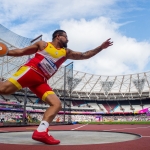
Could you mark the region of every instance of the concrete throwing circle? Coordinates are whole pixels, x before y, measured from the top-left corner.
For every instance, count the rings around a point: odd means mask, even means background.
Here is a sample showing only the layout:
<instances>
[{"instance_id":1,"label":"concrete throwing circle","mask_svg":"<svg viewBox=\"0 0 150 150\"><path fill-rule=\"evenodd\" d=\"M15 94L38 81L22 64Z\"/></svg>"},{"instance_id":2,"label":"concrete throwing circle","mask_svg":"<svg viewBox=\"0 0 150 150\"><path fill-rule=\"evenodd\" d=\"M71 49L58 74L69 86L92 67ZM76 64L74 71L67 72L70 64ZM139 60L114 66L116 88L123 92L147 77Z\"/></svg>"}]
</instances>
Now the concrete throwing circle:
<instances>
[{"instance_id":1,"label":"concrete throwing circle","mask_svg":"<svg viewBox=\"0 0 150 150\"><path fill-rule=\"evenodd\" d=\"M62 142L58 145L82 145L97 144L112 143L128 141L133 140L139 139L140 137L139 135L124 133L112 132L86 131L50 131L49 133L55 137L55 138L60 140ZM1 137L0 139L0 143L14 144L29 145L43 145L43 143L36 141L32 140L32 132L7 132L3 133L0 133Z\"/></svg>"}]
</instances>

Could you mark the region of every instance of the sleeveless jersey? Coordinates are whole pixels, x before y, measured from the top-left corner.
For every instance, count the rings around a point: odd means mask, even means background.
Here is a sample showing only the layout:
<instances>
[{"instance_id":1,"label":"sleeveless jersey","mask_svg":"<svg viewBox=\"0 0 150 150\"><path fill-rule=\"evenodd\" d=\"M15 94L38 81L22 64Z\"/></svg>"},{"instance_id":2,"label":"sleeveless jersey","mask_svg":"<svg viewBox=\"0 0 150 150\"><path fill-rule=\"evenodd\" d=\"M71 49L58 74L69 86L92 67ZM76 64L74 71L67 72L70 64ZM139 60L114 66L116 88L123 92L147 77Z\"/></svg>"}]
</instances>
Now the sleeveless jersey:
<instances>
[{"instance_id":1,"label":"sleeveless jersey","mask_svg":"<svg viewBox=\"0 0 150 150\"><path fill-rule=\"evenodd\" d=\"M44 50L40 51L38 51L35 55L35 56L24 65L29 66L39 73L41 74L48 79L54 74L55 74L58 69L62 63L66 60L66 50L64 48L58 49L57 49L49 42L48 41L46 48Z\"/></svg>"}]
</instances>

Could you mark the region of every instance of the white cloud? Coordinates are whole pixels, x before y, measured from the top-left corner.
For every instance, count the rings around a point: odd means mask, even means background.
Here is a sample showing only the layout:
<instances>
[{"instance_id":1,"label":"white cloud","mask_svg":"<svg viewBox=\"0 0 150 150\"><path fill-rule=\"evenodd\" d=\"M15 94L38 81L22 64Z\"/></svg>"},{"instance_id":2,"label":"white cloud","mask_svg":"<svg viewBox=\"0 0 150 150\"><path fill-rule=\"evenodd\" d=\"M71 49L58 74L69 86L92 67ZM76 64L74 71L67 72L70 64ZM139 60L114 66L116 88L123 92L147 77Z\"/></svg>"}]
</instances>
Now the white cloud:
<instances>
[{"instance_id":1,"label":"white cloud","mask_svg":"<svg viewBox=\"0 0 150 150\"><path fill-rule=\"evenodd\" d=\"M139 72L143 71L144 68L148 61L150 54L150 43L146 42L137 42L136 39L131 38L124 36L119 33L119 27L120 25L115 23L109 19L102 17L88 21L82 19L78 21L76 20L66 20L61 23L61 28L62 28L67 31L70 40L69 45L68 43L70 49L78 51L84 51L92 49L100 45L101 43L111 37L113 42L114 40L114 45L104 50L92 58L91 58L87 60L78 61L74 61L75 70L92 73L95 74L112 75L123 74Z\"/></svg>"},{"instance_id":2,"label":"white cloud","mask_svg":"<svg viewBox=\"0 0 150 150\"><path fill-rule=\"evenodd\" d=\"M110 37L114 41L114 45L108 49L104 50L97 55L90 59L82 61L74 61L75 70L77 70L95 74L112 75L124 74L129 73L139 72L143 71L145 67L149 60L148 59L150 55L149 48L150 50L150 43L145 41L141 42L137 42L136 39L131 38L126 36L122 34L119 27L126 24L135 21L131 19L123 23L117 23L114 21L121 17L122 13L126 11L131 11L134 9L141 9L135 5L129 9L121 9L117 3L120 0L106 0L102 2L99 0L81 0L79 1L75 0L69 1L71 0L43 0L45 1L37 0L26 1L16 0L0 0L0 23L20 35L28 37L33 38L43 33L43 39L50 42L52 32L59 27L67 31L69 39L70 40L68 46L70 48L77 51L84 51L92 49L100 45L104 41ZM132 2L127 1L129 5ZM133 18L130 15L129 18Z\"/></svg>"},{"instance_id":3,"label":"white cloud","mask_svg":"<svg viewBox=\"0 0 150 150\"><path fill-rule=\"evenodd\" d=\"M25 1L15 0L9 1L11 0L0 0L0 23L17 33L24 36L28 36L32 33L33 34L38 30L43 30L46 28L50 30L51 30L52 26L57 24L57 26L61 20L73 18L78 19L82 17L86 18L90 18L95 16L99 16L105 14L112 16L111 14L112 10L114 15L115 14L114 10L108 8L111 6L115 5L116 0L106 0L102 2L98 0L89 0L91 1L84 0L80 0L80 2L76 0L71 0L73 1L67 0L54 0L56 1L50 0L43 0L45 1L37 0Z\"/></svg>"}]
</instances>

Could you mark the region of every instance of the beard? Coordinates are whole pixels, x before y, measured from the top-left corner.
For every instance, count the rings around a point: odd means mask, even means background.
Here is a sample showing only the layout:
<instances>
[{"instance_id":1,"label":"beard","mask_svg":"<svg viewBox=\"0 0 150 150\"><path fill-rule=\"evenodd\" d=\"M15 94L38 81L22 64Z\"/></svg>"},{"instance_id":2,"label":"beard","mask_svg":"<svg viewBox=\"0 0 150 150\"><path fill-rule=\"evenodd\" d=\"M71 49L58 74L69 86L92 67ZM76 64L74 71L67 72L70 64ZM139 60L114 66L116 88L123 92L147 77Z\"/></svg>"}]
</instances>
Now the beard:
<instances>
[{"instance_id":1,"label":"beard","mask_svg":"<svg viewBox=\"0 0 150 150\"><path fill-rule=\"evenodd\" d=\"M63 47L66 48L67 48L67 43L63 43Z\"/></svg>"},{"instance_id":2,"label":"beard","mask_svg":"<svg viewBox=\"0 0 150 150\"><path fill-rule=\"evenodd\" d=\"M62 47L67 48L67 42L63 42L61 39L60 42L62 46Z\"/></svg>"}]
</instances>

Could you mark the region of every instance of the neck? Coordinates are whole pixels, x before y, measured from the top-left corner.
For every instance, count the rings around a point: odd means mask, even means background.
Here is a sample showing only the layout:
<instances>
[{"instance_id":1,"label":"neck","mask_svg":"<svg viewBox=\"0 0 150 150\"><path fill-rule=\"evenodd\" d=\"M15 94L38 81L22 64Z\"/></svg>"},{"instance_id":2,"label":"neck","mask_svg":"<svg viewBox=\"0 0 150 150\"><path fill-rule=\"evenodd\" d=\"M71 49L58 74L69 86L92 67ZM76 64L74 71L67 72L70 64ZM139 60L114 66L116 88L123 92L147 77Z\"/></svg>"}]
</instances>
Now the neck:
<instances>
[{"instance_id":1,"label":"neck","mask_svg":"<svg viewBox=\"0 0 150 150\"><path fill-rule=\"evenodd\" d=\"M54 47L58 49L62 48L62 47L58 42L52 41L51 43Z\"/></svg>"}]
</instances>

